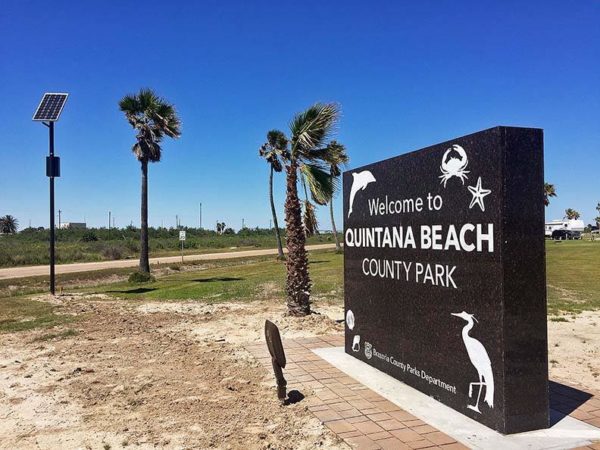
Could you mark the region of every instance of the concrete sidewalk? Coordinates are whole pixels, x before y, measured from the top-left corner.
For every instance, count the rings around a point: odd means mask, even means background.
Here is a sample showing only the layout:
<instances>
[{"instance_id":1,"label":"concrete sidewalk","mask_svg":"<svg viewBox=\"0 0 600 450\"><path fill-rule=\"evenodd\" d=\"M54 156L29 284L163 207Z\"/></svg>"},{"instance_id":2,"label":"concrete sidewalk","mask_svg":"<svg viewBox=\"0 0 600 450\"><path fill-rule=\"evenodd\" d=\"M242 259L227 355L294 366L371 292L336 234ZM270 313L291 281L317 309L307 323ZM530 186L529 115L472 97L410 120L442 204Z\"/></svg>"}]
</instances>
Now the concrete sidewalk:
<instances>
[{"instance_id":1,"label":"concrete sidewalk","mask_svg":"<svg viewBox=\"0 0 600 450\"><path fill-rule=\"evenodd\" d=\"M138 259L122 260L66 264L56 265L56 274L64 274L118 268L136 267L139 263ZM268 249L212 253L192 255L184 255L184 262L199 261L207 261L273 255L277 254L277 248ZM0 280L5 279L10 279L49 275L49 265L33 266L0 269ZM170 256L150 258L150 264L168 264L181 262L181 255L177 256ZM319 244L305 246L308 251L331 249L335 248L335 244Z\"/></svg>"}]
</instances>

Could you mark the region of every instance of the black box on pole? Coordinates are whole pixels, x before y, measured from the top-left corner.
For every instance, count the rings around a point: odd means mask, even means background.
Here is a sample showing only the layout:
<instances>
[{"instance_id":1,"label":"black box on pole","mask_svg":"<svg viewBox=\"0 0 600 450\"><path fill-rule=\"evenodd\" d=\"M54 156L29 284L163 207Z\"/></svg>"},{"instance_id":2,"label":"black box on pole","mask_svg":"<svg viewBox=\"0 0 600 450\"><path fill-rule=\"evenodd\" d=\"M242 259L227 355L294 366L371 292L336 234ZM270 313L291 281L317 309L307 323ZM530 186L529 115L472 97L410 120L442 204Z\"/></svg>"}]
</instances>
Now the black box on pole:
<instances>
[{"instance_id":1,"label":"black box on pole","mask_svg":"<svg viewBox=\"0 0 600 450\"><path fill-rule=\"evenodd\" d=\"M46 173L47 177L60 177L60 158L55 156L47 156L46 159Z\"/></svg>"}]
</instances>

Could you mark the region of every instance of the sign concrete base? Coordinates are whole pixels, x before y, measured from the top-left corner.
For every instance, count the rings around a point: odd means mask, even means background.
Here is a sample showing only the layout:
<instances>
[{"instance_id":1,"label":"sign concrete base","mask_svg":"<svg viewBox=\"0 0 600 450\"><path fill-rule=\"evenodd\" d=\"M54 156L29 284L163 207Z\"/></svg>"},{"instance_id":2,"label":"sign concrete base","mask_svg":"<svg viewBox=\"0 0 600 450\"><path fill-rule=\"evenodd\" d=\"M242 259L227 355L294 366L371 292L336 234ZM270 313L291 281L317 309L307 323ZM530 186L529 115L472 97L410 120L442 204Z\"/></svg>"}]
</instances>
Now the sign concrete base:
<instances>
[{"instance_id":1,"label":"sign concrete base","mask_svg":"<svg viewBox=\"0 0 600 450\"><path fill-rule=\"evenodd\" d=\"M337 368L408 412L467 446L476 449L527 449L531 450L542 449L569 449L590 444L594 441L600 440L600 429L551 409L551 427L546 429L508 435L503 435L473 420L411 387L353 357L346 354L343 347L314 349L313 352Z\"/></svg>"}]
</instances>

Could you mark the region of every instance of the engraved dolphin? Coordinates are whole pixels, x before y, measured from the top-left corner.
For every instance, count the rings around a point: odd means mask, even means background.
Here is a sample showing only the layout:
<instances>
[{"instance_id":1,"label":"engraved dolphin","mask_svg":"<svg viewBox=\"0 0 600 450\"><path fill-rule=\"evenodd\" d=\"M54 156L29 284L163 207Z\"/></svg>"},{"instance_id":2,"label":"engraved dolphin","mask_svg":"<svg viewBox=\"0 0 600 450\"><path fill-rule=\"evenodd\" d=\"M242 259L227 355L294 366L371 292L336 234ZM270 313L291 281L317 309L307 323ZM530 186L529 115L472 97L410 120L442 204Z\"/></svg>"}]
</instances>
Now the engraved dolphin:
<instances>
[{"instance_id":1,"label":"engraved dolphin","mask_svg":"<svg viewBox=\"0 0 600 450\"><path fill-rule=\"evenodd\" d=\"M365 171L352 173L353 181L350 193L348 218L353 210L353 204L356 193L360 190L364 190L368 184L376 181L376 180L370 171L366 170Z\"/></svg>"}]
</instances>

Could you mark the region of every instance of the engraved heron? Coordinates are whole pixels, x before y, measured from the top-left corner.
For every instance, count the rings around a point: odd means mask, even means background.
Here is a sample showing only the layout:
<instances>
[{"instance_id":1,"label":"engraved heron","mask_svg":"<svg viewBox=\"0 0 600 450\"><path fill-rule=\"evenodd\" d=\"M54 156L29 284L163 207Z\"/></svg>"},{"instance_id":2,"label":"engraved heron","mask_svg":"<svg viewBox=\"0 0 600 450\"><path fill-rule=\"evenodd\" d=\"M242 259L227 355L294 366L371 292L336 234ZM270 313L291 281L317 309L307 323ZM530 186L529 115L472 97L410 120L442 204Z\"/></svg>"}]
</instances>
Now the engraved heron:
<instances>
[{"instance_id":1,"label":"engraved heron","mask_svg":"<svg viewBox=\"0 0 600 450\"><path fill-rule=\"evenodd\" d=\"M468 405L468 408L481 414L478 406L482 389L485 385L486 390L484 402L488 404L490 408L493 408L494 390L494 381L490 359L483 345L477 340L469 335L470 330L474 327L474 321L477 321L473 315L464 311L460 313L450 313L453 315L461 318L467 322L462 331L462 336L470 361L478 372L479 382L474 382L469 384L469 398L471 398L473 386L479 386L476 405Z\"/></svg>"}]
</instances>

